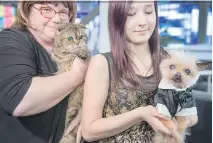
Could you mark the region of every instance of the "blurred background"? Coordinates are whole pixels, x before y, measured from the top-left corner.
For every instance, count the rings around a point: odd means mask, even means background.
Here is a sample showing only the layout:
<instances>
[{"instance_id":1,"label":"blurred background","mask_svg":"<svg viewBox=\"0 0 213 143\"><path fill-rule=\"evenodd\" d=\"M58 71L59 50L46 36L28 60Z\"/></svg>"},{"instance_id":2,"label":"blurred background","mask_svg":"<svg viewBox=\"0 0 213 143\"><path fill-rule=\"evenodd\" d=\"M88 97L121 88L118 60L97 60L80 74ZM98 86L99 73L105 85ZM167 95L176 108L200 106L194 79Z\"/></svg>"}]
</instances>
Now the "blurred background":
<instances>
[{"instance_id":1,"label":"blurred background","mask_svg":"<svg viewBox=\"0 0 213 143\"><path fill-rule=\"evenodd\" d=\"M183 49L190 52L196 56L199 60L204 61L212 61L212 1L170 1L158 1L159 25L159 32L161 39L161 46L167 49L174 50ZM110 51L109 39L108 34L108 23L107 19L108 13L108 2L104 1L77 1L77 16L76 23L81 23L85 24L87 28L89 37L88 46L92 54L95 55L99 53L108 52ZM17 5L17 1L0 1L0 30L11 26L15 19ZM211 77L212 73L210 66L208 70L202 71L202 75L198 83L194 88L198 90L207 92L212 93Z\"/></svg>"},{"instance_id":2,"label":"blurred background","mask_svg":"<svg viewBox=\"0 0 213 143\"><path fill-rule=\"evenodd\" d=\"M161 39L161 46L166 49L173 50L177 50L181 49L190 52L196 56L200 61L212 61L212 1L158 1L158 8L159 32ZM109 52L110 50L108 31L108 23L107 19L108 15L108 2L98 1L77 1L77 16L76 23L82 23L86 25L89 38L88 45L89 49L93 55L100 53ZM212 139L211 135L212 131L211 127L212 125L212 65L209 68L201 72L201 75L198 82L194 88L194 93L196 97L197 101L199 120L198 124L192 129L192 136L188 139L187 143L210 143ZM15 19L17 5L17 1L0 1L0 30L11 26Z\"/></svg>"},{"instance_id":3,"label":"blurred background","mask_svg":"<svg viewBox=\"0 0 213 143\"><path fill-rule=\"evenodd\" d=\"M204 61L212 61L212 1L170 1L158 1L158 8L159 32L161 39L161 46L166 49L173 50L183 49L190 52L196 56L199 60ZM92 54L93 55L110 51L109 39L108 34L108 23L107 19L108 13L108 2L104 1L77 1L77 16L76 23L82 23L86 25L88 32L89 39L88 46ZM17 1L0 1L0 30L11 26L15 19L17 6ZM203 91L211 93L212 91L211 78L212 72L210 66L207 70L201 72L202 75L198 83L194 88Z\"/></svg>"}]
</instances>

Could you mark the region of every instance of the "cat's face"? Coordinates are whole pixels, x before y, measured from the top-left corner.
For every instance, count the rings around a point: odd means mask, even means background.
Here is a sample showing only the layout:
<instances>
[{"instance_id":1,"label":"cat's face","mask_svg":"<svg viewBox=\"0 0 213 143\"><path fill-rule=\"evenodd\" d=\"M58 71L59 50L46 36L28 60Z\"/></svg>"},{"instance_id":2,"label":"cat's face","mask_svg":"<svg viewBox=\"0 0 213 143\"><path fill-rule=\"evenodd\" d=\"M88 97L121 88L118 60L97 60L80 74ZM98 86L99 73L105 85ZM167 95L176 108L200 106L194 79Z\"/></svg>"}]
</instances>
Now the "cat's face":
<instances>
[{"instance_id":1,"label":"cat's face","mask_svg":"<svg viewBox=\"0 0 213 143\"><path fill-rule=\"evenodd\" d=\"M69 23L59 28L59 32L55 38L55 42L56 48L63 51L64 53L71 54L75 54L79 57L85 60L86 58L87 60L89 56L89 52L87 46L87 42L88 38L85 29L86 31L86 27L84 25L80 24L75 24Z\"/></svg>"}]
</instances>

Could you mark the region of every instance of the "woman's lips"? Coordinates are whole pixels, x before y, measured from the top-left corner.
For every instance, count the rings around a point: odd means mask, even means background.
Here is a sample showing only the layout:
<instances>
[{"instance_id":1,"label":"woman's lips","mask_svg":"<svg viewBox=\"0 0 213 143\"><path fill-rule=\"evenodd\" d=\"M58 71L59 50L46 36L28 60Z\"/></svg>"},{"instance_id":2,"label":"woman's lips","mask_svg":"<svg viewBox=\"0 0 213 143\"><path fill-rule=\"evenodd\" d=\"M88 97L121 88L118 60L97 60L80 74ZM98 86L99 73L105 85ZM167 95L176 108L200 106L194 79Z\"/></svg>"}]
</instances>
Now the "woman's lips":
<instances>
[{"instance_id":1,"label":"woman's lips","mask_svg":"<svg viewBox=\"0 0 213 143\"><path fill-rule=\"evenodd\" d=\"M140 30L136 31L133 31L139 33L147 32L149 30Z\"/></svg>"},{"instance_id":2,"label":"woman's lips","mask_svg":"<svg viewBox=\"0 0 213 143\"><path fill-rule=\"evenodd\" d=\"M147 30L140 30L136 31L133 32L137 33L141 35L144 35L149 31Z\"/></svg>"}]
</instances>

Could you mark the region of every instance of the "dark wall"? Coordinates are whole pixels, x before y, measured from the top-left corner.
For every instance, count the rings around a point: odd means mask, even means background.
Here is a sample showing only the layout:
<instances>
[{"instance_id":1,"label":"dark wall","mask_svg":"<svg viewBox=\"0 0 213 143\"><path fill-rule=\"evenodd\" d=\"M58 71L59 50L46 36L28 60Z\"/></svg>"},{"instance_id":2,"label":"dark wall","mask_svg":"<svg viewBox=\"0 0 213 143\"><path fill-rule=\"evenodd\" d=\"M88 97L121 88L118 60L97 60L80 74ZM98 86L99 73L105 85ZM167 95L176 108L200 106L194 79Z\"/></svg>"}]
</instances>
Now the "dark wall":
<instances>
[{"instance_id":1,"label":"dark wall","mask_svg":"<svg viewBox=\"0 0 213 143\"><path fill-rule=\"evenodd\" d=\"M198 118L199 120L197 124L191 128L191 136L188 136L186 139L186 143L212 143L212 94L204 92L196 91L194 91L194 96L196 97L196 101L198 112Z\"/></svg>"}]
</instances>

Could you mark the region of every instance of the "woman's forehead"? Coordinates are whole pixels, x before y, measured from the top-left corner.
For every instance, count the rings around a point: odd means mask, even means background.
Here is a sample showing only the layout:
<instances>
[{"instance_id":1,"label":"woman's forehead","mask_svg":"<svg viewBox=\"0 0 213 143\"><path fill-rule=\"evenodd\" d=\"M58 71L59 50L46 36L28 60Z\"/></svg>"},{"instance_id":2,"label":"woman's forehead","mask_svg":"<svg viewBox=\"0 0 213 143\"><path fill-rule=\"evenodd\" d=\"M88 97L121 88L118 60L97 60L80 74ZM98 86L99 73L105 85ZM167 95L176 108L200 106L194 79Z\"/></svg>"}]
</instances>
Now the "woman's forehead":
<instances>
[{"instance_id":1,"label":"woman's forehead","mask_svg":"<svg viewBox=\"0 0 213 143\"><path fill-rule=\"evenodd\" d=\"M56 1L52 2L54 1L42 1L37 3L42 4L50 5L55 7L59 7L57 6L62 5L66 8L68 8L68 2L64 2Z\"/></svg>"},{"instance_id":2,"label":"woman's forehead","mask_svg":"<svg viewBox=\"0 0 213 143\"><path fill-rule=\"evenodd\" d=\"M131 7L140 8L151 6L154 6L154 1L151 0L147 1L140 1L136 0L132 2L134 3L131 4Z\"/></svg>"}]
</instances>

